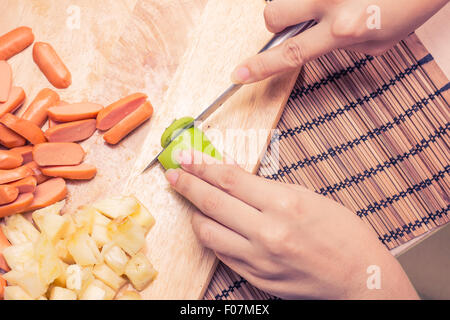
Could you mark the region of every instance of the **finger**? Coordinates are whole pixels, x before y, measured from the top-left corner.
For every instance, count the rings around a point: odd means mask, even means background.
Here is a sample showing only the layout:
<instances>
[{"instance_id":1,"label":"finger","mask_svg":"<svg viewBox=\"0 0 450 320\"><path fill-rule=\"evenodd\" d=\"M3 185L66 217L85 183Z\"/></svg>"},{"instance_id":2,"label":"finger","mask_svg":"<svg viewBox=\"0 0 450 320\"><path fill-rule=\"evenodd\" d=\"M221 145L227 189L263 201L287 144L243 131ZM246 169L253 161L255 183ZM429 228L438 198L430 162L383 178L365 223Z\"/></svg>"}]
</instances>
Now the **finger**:
<instances>
[{"instance_id":1,"label":"finger","mask_svg":"<svg viewBox=\"0 0 450 320\"><path fill-rule=\"evenodd\" d=\"M220 163L210 160L208 156L200 152L194 152L185 150L180 153L179 162L184 170L192 174L214 186L239 199L249 205L261 211L270 207L273 203L273 199L284 194L286 189L284 185L277 182L271 181L258 177L247 172L238 166L229 164Z\"/></svg>"},{"instance_id":2,"label":"finger","mask_svg":"<svg viewBox=\"0 0 450 320\"><path fill-rule=\"evenodd\" d=\"M273 33L277 33L283 30L287 27L302 22L312 20L317 20L320 16L320 6L318 5L318 1L310 0L277 0L267 4L264 11L264 16L267 29Z\"/></svg>"},{"instance_id":3,"label":"finger","mask_svg":"<svg viewBox=\"0 0 450 320\"><path fill-rule=\"evenodd\" d=\"M235 258L245 260L251 257L252 253L252 247L250 243L247 239L236 233L199 212L195 212L192 219L192 227L200 242L206 247L218 253Z\"/></svg>"},{"instance_id":4,"label":"finger","mask_svg":"<svg viewBox=\"0 0 450 320\"><path fill-rule=\"evenodd\" d=\"M212 219L247 238L255 234L260 223L259 215L259 211L252 207L213 186L193 175L180 169L175 170L167 170L166 176L172 187L179 193L194 204L199 210Z\"/></svg>"},{"instance_id":5,"label":"finger","mask_svg":"<svg viewBox=\"0 0 450 320\"><path fill-rule=\"evenodd\" d=\"M231 77L233 82L246 84L256 82L267 78L277 74L293 70L300 67L306 63L336 48L338 44L334 37L331 35L328 24L324 23L320 23L293 38L289 39L280 45L257 55L249 59L239 66L234 70Z\"/></svg>"}]
</instances>

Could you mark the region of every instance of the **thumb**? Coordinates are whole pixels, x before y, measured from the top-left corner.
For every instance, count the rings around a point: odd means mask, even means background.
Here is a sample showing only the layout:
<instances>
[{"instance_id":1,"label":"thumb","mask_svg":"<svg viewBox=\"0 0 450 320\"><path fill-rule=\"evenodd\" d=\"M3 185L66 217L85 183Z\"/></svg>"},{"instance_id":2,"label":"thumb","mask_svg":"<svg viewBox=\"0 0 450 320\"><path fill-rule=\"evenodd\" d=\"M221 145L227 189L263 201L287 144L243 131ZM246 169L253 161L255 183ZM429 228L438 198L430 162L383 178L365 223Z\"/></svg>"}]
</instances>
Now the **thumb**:
<instances>
[{"instance_id":1,"label":"thumb","mask_svg":"<svg viewBox=\"0 0 450 320\"><path fill-rule=\"evenodd\" d=\"M289 39L278 46L257 55L247 60L236 68L233 72L231 78L234 83L247 84L263 80L274 75L292 70L300 67L306 63L334 49L337 45L328 28L324 27L326 25L321 23L293 38Z\"/></svg>"}]
</instances>

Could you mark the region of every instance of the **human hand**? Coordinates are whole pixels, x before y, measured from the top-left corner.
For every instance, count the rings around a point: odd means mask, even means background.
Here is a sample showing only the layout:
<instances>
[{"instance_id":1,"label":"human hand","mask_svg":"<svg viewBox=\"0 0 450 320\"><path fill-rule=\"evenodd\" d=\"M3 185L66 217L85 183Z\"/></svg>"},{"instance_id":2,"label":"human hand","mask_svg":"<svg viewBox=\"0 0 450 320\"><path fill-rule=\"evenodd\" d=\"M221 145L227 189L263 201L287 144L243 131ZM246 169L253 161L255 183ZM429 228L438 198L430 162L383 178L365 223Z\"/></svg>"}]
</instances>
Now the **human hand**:
<instances>
[{"instance_id":1,"label":"human hand","mask_svg":"<svg viewBox=\"0 0 450 320\"><path fill-rule=\"evenodd\" d=\"M357 299L418 299L417 294L397 261L378 240L375 234L356 215L337 203L298 185L291 185L263 179L248 173L229 161L221 162L198 153L193 154L189 151L183 151L177 158L183 169L168 170L166 176L173 188L200 209L194 213L192 220L193 229L202 244L214 251L219 259L255 286L272 294L284 298ZM367 285L368 267L374 265L380 267L381 289L369 289Z\"/></svg>"},{"instance_id":2,"label":"human hand","mask_svg":"<svg viewBox=\"0 0 450 320\"><path fill-rule=\"evenodd\" d=\"M354 0L275 0L266 5L264 15L267 29L274 33L280 32L287 27L304 21L315 20L317 25L284 43L279 46L253 57L244 62L236 68L232 74L232 81L236 83L250 83L262 80L276 74L288 71L297 68L314 59L336 48L342 48L361 52L372 55L380 55L421 25L448 2L448 0Z\"/></svg>"}]
</instances>

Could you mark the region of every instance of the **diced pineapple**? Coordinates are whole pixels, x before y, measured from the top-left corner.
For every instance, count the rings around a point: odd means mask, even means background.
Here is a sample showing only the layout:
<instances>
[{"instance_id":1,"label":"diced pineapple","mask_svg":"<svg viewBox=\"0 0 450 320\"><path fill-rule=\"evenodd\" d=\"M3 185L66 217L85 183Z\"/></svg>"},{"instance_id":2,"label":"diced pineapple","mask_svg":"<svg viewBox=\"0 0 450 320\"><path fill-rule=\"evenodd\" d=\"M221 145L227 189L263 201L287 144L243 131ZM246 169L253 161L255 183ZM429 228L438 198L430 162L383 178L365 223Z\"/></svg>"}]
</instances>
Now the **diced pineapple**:
<instances>
[{"instance_id":1,"label":"diced pineapple","mask_svg":"<svg viewBox=\"0 0 450 320\"><path fill-rule=\"evenodd\" d=\"M98 224L94 224L92 228L92 235L91 235L95 242L98 248L101 248L107 243L111 240L108 234L108 231L106 226Z\"/></svg>"},{"instance_id":2,"label":"diced pineapple","mask_svg":"<svg viewBox=\"0 0 450 320\"><path fill-rule=\"evenodd\" d=\"M7 247L3 250L3 255L10 268L19 271L23 271L27 269L27 267L34 263L35 264L37 263L35 259L34 250L34 244L30 242L26 242L24 243L18 244Z\"/></svg>"},{"instance_id":3,"label":"diced pineapple","mask_svg":"<svg viewBox=\"0 0 450 320\"><path fill-rule=\"evenodd\" d=\"M18 286L9 286L4 289L4 299L7 300L33 300L33 298L20 287Z\"/></svg>"},{"instance_id":4,"label":"diced pineapple","mask_svg":"<svg viewBox=\"0 0 450 320\"><path fill-rule=\"evenodd\" d=\"M151 263L146 256L142 253L138 253L133 257L131 258L126 267L125 274L131 282L136 289L140 291L146 288L156 277L158 273L153 267Z\"/></svg>"},{"instance_id":5,"label":"diced pineapple","mask_svg":"<svg viewBox=\"0 0 450 320\"><path fill-rule=\"evenodd\" d=\"M114 219L120 216L127 216L135 212L139 209L139 204L136 199L137 198L131 197L112 197L114 198L109 198L97 201L93 205L96 209L106 216L110 218Z\"/></svg>"},{"instance_id":6,"label":"diced pineapple","mask_svg":"<svg viewBox=\"0 0 450 320\"><path fill-rule=\"evenodd\" d=\"M109 243L104 246L101 253L105 262L114 272L120 276L124 274L126 265L129 261L129 257L126 254L121 248L113 243Z\"/></svg>"},{"instance_id":7,"label":"diced pineapple","mask_svg":"<svg viewBox=\"0 0 450 320\"><path fill-rule=\"evenodd\" d=\"M126 280L120 276L118 275L110 268L105 264L100 264L93 267L93 275L98 279L113 289L117 291L118 290L125 284Z\"/></svg>"},{"instance_id":8,"label":"diced pineapple","mask_svg":"<svg viewBox=\"0 0 450 320\"><path fill-rule=\"evenodd\" d=\"M21 287L32 299L36 299L41 296L44 295L47 290L47 285L41 281L39 274L39 268L36 266L24 271L20 271L12 270L9 272L4 274L3 277L8 283L8 285L17 286Z\"/></svg>"},{"instance_id":9,"label":"diced pineapple","mask_svg":"<svg viewBox=\"0 0 450 320\"><path fill-rule=\"evenodd\" d=\"M74 264L67 267L66 272L66 288L73 290L79 294L95 279L92 273L92 267L85 267L83 268L78 265Z\"/></svg>"},{"instance_id":10,"label":"diced pineapple","mask_svg":"<svg viewBox=\"0 0 450 320\"><path fill-rule=\"evenodd\" d=\"M73 214L73 219L77 228L80 229L85 228L88 232L90 234L92 233L92 229L94 222L94 215L99 212L93 207L91 206L83 206Z\"/></svg>"},{"instance_id":11,"label":"diced pineapple","mask_svg":"<svg viewBox=\"0 0 450 320\"><path fill-rule=\"evenodd\" d=\"M49 214L60 215L61 211L65 205L66 201L64 200L61 201L56 203L41 209L34 211L34 213L45 214Z\"/></svg>"},{"instance_id":12,"label":"diced pineapple","mask_svg":"<svg viewBox=\"0 0 450 320\"><path fill-rule=\"evenodd\" d=\"M69 252L68 248L67 247L67 243L68 241L64 239L64 240L58 240L54 246L57 254L60 259L64 262L68 264L75 264L75 261Z\"/></svg>"},{"instance_id":13,"label":"diced pineapple","mask_svg":"<svg viewBox=\"0 0 450 320\"><path fill-rule=\"evenodd\" d=\"M15 245L27 242L34 242L38 240L40 232L26 219L20 214L17 214L6 218L6 224L2 226L2 230L4 234L7 238L11 244Z\"/></svg>"},{"instance_id":14,"label":"diced pineapple","mask_svg":"<svg viewBox=\"0 0 450 320\"><path fill-rule=\"evenodd\" d=\"M77 300L77 296L76 292L72 291L72 290L56 286L51 289L49 299L52 300Z\"/></svg>"},{"instance_id":15,"label":"diced pineapple","mask_svg":"<svg viewBox=\"0 0 450 320\"><path fill-rule=\"evenodd\" d=\"M61 275L63 271L63 266L57 254L57 253L50 240L45 234L41 234L38 241L35 244L35 258L38 262L39 268L39 275L43 283L48 285Z\"/></svg>"},{"instance_id":16,"label":"diced pineapple","mask_svg":"<svg viewBox=\"0 0 450 320\"><path fill-rule=\"evenodd\" d=\"M67 246L69 252L72 256L77 264L81 266L85 266L92 265L99 263L101 258L99 249L98 249L94 240L90 237L86 231L81 230L74 233L68 241Z\"/></svg>"},{"instance_id":17,"label":"diced pineapple","mask_svg":"<svg viewBox=\"0 0 450 320\"><path fill-rule=\"evenodd\" d=\"M38 210L33 213L32 216L35 223L42 233L46 234L47 236L53 243L62 238L67 232L70 226L70 221L63 216L58 215L50 212L42 211Z\"/></svg>"},{"instance_id":18,"label":"diced pineapple","mask_svg":"<svg viewBox=\"0 0 450 320\"><path fill-rule=\"evenodd\" d=\"M66 229L65 233L63 235L62 233L62 238L65 239L70 238L77 230L77 228L73 218L73 214L66 214L62 216L67 220L69 225Z\"/></svg>"},{"instance_id":19,"label":"diced pineapple","mask_svg":"<svg viewBox=\"0 0 450 320\"><path fill-rule=\"evenodd\" d=\"M139 225L133 218L126 216L128 217L120 217L111 221L108 225L108 233L111 239L114 239L114 242L120 246L124 251L131 255L135 254L144 246L145 242L145 232L144 228Z\"/></svg>"},{"instance_id":20,"label":"diced pineapple","mask_svg":"<svg viewBox=\"0 0 450 320\"><path fill-rule=\"evenodd\" d=\"M100 213L101 212L96 211L94 214L93 220L93 224L97 225L106 226L112 221L112 220L105 216Z\"/></svg>"},{"instance_id":21,"label":"diced pineapple","mask_svg":"<svg viewBox=\"0 0 450 320\"><path fill-rule=\"evenodd\" d=\"M138 200L137 200L139 204L139 209L135 212L130 215L133 218L144 228L147 233L151 228L152 228L155 223L155 219L154 218L145 206Z\"/></svg>"},{"instance_id":22,"label":"diced pineapple","mask_svg":"<svg viewBox=\"0 0 450 320\"><path fill-rule=\"evenodd\" d=\"M114 290L107 286L102 282L98 280L95 280L91 282L81 294L80 296L80 300L111 300L114 298L115 294Z\"/></svg>"},{"instance_id":23,"label":"diced pineapple","mask_svg":"<svg viewBox=\"0 0 450 320\"><path fill-rule=\"evenodd\" d=\"M142 298L138 292L128 290L124 292L119 296L115 298L117 299L114 300L142 300Z\"/></svg>"},{"instance_id":24,"label":"diced pineapple","mask_svg":"<svg viewBox=\"0 0 450 320\"><path fill-rule=\"evenodd\" d=\"M61 260L61 265L62 271L60 275L55 279L53 283L55 286L66 287L67 276L67 272L66 272L69 265L66 263L62 261Z\"/></svg>"}]
</instances>

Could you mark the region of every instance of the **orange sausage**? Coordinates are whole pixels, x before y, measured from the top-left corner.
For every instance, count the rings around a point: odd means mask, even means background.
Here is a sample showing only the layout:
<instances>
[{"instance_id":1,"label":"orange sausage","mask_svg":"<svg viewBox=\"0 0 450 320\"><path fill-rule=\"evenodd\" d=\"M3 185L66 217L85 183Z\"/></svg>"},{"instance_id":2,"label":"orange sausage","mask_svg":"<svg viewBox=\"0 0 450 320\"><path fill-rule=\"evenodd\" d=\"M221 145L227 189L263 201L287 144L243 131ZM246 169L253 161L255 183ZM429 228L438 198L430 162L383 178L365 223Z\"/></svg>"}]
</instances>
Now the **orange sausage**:
<instances>
[{"instance_id":1,"label":"orange sausage","mask_svg":"<svg viewBox=\"0 0 450 320\"><path fill-rule=\"evenodd\" d=\"M5 61L0 61L0 102L3 103L7 101L9 97L12 85L12 70L10 65Z\"/></svg>"},{"instance_id":2,"label":"orange sausage","mask_svg":"<svg viewBox=\"0 0 450 320\"><path fill-rule=\"evenodd\" d=\"M34 36L31 28L27 27L19 27L5 34L0 37L0 60L7 60L18 53L19 53L32 44L34 40Z\"/></svg>"},{"instance_id":3,"label":"orange sausage","mask_svg":"<svg viewBox=\"0 0 450 320\"><path fill-rule=\"evenodd\" d=\"M116 144L132 131L141 125L151 117L153 113L153 107L148 101L143 104L137 109L126 117L113 127L106 132L103 137L105 141L111 144Z\"/></svg>"},{"instance_id":4,"label":"orange sausage","mask_svg":"<svg viewBox=\"0 0 450 320\"><path fill-rule=\"evenodd\" d=\"M99 113L97 117L97 129L102 130L108 130L119 122L129 114L136 110L139 106L143 104L147 98L147 95L140 93L136 93L131 95L117 101L103 109Z\"/></svg>"},{"instance_id":5,"label":"orange sausage","mask_svg":"<svg viewBox=\"0 0 450 320\"><path fill-rule=\"evenodd\" d=\"M50 118L49 117L48 126L50 128L56 125L61 124L59 122L55 121ZM60 100L54 107L64 106L65 105L70 104L65 101Z\"/></svg>"},{"instance_id":6,"label":"orange sausage","mask_svg":"<svg viewBox=\"0 0 450 320\"><path fill-rule=\"evenodd\" d=\"M0 170L0 184L3 184L19 180L29 176L33 175L33 170L29 167L27 165L23 165L23 166L17 168L6 170Z\"/></svg>"},{"instance_id":7,"label":"orange sausage","mask_svg":"<svg viewBox=\"0 0 450 320\"><path fill-rule=\"evenodd\" d=\"M12 148L21 146L25 145L26 141L25 139L8 128L2 124L0 122L0 144L8 148Z\"/></svg>"},{"instance_id":8,"label":"orange sausage","mask_svg":"<svg viewBox=\"0 0 450 320\"><path fill-rule=\"evenodd\" d=\"M19 118L13 114L7 113L0 118L0 122L7 127L23 137L33 144L37 144L45 142L46 140L45 136L42 130L37 125L30 121L23 119Z\"/></svg>"},{"instance_id":9,"label":"orange sausage","mask_svg":"<svg viewBox=\"0 0 450 320\"><path fill-rule=\"evenodd\" d=\"M46 167L41 169L43 173L48 176L66 178L64 179L83 180L90 180L96 175L97 171L96 167L92 165L84 163L76 166L64 166Z\"/></svg>"},{"instance_id":10,"label":"orange sausage","mask_svg":"<svg viewBox=\"0 0 450 320\"><path fill-rule=\"evenodd\" d=\"M6 280L0 275L0 300L4 300L4 289L6 288L7 284ZM0 258L1 259L2 259L2 255Z\"/></svg>"},{"instance_id":11,"label":"orange sausage","mask_svg":"<svg viewBox=\"0 0 450 320\"><path fill-rule=\"evenodd\" d=\"M104 107L98 104L90 103L85 103L79 103L71 104L49 108L48 112L48 116L53 120L61 122L67 122L87 119L91 119L96 118L97 115Z\"/></svg>"},{"instance_id":12,"label":"orange sausage","mask_svg":"<svg viewBox=\"0 0 450 320\"><path fill-rule=\"evenodd\" d=\"M1 269L5 271L10 271L10 269L3 256L3 252L5 248L9 247L11 244L3 233L3 232L0 227L0 269ZM0 288L2 284L0 282ZM1 278L0 280L1 282Z\"/></svg>"},{"instance_id":13,"label":"orange sausage","mask_svg":"<svg viewBox=\"0 0 450 320\"><path fill-rule=\"evenodd\" d=\"M39 92L35 98L28 107L22 116L23 119L30 121L40 127L44 124L47 118L47 113L49 108L54 106L58 103L60 98L58 94L54 91L48 88L44 88Z\"/></svg>"},{"instance_id":14,"label":"orange sausage","mask_svg":"<svg viewBox=\"0 0 450 320\"><path fill-rule=\"evenodd\" d=\"M37 185L37 181L36 177L32 176L30 176L23 179L7 184L8 185L14 187L18 189L19 193L25 193L34 192Z\"/></svg>"},{"instance_id":15,"label":"orange sausage","mask_svg":"<svg viewBox=\"0 0 450 320\"><path fill-rule=\"evenodd\" d=\"M4 205L5 204L10 203L16 200L19 194L19 192L18 188L8 185L0 185L0 205Z\"/></svg>"},{"instance_id":16,"label":"orange sausage","mask_svg":"<svg viewBox=\"0 0 450 320\"><path fill-rule=\"evenodd\" d=\"M34 194L34 198L32 203L27 209L27 211L31 211L42 208L46 207L64 199L67 195L67 190L65 180L61 178L53 178L37 186Z\"/></svg>"},{"instance_id":17,"label":"orange sausage","mask_svg":"<svg viewBox=\"0 0 450 320\"><path fill-rule=\"evenodd\" d=\"M11 169L16 168L22 165L23 161L23 160L22 156L18 153L11 151L4 150L0 150L0 169Z\"/></svg>"},{"instance_id":18,"label":"orange sausage","mask_svg":"<svg viewBox=\"0 0 450 320\"><path fill-rule=\"evenodd\" d=\"M31 169L36 180L38 185L48 180L50 178L42 174L42 172L41 169L35 161L32 161L24 165Z\"/></svg>"},{"instance_id":19,"label":"orange sausage","mask_svg":"<svg viewBox=\"0 0 450 320\"><path fill-rule=\"evenodd\" d=\"M23 88L19 87L12 87L7 101L3 103L0 103L0 117L7 113L12 113L16 111L24 102L26 98L25 92L24 92Z\"/></svg>"},{"instance_id":20,"label":"orange sausage","mask_svg":"<svg viewBox=\"0 0 450 320\"><path fill-rule=\"evenodd\" d=\"M85 155L83 148L78 144L74 143L58 142L50 142L36 145L33 150L33 158L36 163L40 166L72 165L77 165L81 163Z\"/></svg>"},{"instance_id":21,"label":"orange sausage","mask_svg":"<svg viewBox=\"0 0 450 320\"><path fill-rule=\"evenodd\" d=\"M13 202L5 205L0 206L0 218L12 215L17 213L21 213L27 211L27 210L33 201L34 197L32 193L22 193L24 194L20 194L18 198Z\"/></svg>"},{"instance_id":22,"label":"orange sausage","mask_svg":"<svg viewBox=\"0 0 450 320\"><path fill-rule=\"evenodd\" d=\"M92 136L96 129L96 123L95 119L90 119L84 120L77 121L58 124L53 126L45 131L45 136L49 142L75 142L84 140Z\"/></svg>"},{"instance_id":23,"label":"orange sausage","mask_svg":"<svg viewBox=\"0 0 450 320\"><path fill-rule=\"evenodd\" d=\"M32 145L28 145L26 146L16 147L11 149L10 151L19 154L23 159L23 164L25 164L33 160L32 155L33 146Z\"/></svg>"},{"instance_id":24,"label":"orange sausage","mask_svg":"<svg viewBox=\"0 0 450 320\"><path fill-rule=\"evenodd\" d=\"M42 42L35 42L33 49L33 58L35 62L46 77L53 86L60 89L66 88L71 85L71 73L65 65L54 49L50 44Z\"/></svg>"}]
</instances>

